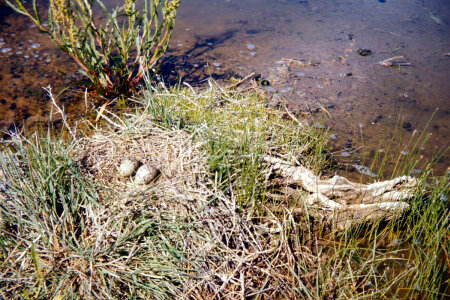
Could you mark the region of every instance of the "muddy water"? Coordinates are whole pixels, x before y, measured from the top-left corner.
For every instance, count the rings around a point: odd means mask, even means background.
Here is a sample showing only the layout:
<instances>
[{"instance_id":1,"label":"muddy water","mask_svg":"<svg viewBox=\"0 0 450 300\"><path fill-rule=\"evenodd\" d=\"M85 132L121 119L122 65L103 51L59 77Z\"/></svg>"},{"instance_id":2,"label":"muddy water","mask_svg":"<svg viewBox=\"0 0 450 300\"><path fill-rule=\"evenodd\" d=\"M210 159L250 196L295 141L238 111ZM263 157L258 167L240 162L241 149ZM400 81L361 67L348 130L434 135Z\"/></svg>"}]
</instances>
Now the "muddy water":
<instances>
[{"instance_id":1,"label":"muddy water","mask_svg":"<svg viewBox=\"0 0 450 300\"><path fill-rule=\"evenodd\" d=\"M265 89L274 102L288 102L299 114L312 114L311 120L319 126L323 123L334 133L336 154L344 168L355 171L354 165L370 165L371 158L379 147L380 140L394 140L395 148L386 172L395 164L397 153L408 155L410 149L405 148L412 135L414 139L432 117L430 124L424 131L431 135L428 142L420 151L424 160L432 158L434 152L449 148L450 44L450 2L443 0L339 0L292 1L286 0L182 0L170 49L165 58L165 71L169 69L191 85L201 85L210 77L225 81L231 76L244 76L255 71L271 83ZM23 18L8 12L1 3L0 36L3 43L0 54L0 81L2 129L7 129L13 122L24 121L30 124L44 116L50 105L41 87L50 84L64 86L58 69L72 75L74 66L64 55L55 50L48 38L40 34ZM399 68L386 67L378 62L397 56L403 56L399 61L409 64ZM438 166L440 174L448 167L448 154L440 159ZM372 54L364 57L358 54L358 49L370 49Z\"/></svg>"},{"instance_id":2,"label":"muddy water","mask_svg":"<svg viewBox=\"0 0 450 300\"><path fill-rule=\"evenodd\" d=\"M58 91L71 81L58 72L64 72L69 77L75 78L73 74L77 69L74 63L62 52L58 50L47 36L38 32L35 26L25 17L15 13L6 5L4 1L0 0L0 116L0 131L12 130L25 124L30 126L41 123L48 123L51 106L47 93L43 88L51 85L54 91ZM70 95L64 95L58 103L66 102Z\"/></svg>"}]
</instances>

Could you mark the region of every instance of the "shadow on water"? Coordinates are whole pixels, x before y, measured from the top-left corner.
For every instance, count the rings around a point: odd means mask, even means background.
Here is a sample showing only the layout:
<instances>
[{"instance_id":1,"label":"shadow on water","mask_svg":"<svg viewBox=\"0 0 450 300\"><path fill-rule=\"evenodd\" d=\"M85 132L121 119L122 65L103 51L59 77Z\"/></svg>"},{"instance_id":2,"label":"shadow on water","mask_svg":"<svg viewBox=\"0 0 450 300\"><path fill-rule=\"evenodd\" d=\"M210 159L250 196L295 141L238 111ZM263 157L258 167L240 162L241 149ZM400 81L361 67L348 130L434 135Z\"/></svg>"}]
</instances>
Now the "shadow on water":
<instances>
[{"instance_id":1,"label":"shadow on water","mask_svg":"<svg viewBox=\"0 0 450 300\"><path fill-rule=\"evenodd\" d=\"M3 1L1 1L0 4L0 23L3 27L5 19L15 12Z\"/></svg>"},{"instance_id":2,"label":"shadow on water","mask_svg":"<svg viewBox=\"0 0 450 300\"><path fill-rule=\"evenodd\" d=\"M214 71L214 69L208 72L209 62L205 58L210 57L215 47L223 45L232 38L236 34L237 30L230 30L213 37L195 36L195 43L188 48L183 48L183 51L180 53L172 48L168 50L162 62L160 69L161 74L165 82L169 85L176 85L184 81L190 82L193 85L202 85L207 79L211 78L215 80L225 80L236 75L236 73L232 70L220 73Z\"/></svg>"}]
</instances>

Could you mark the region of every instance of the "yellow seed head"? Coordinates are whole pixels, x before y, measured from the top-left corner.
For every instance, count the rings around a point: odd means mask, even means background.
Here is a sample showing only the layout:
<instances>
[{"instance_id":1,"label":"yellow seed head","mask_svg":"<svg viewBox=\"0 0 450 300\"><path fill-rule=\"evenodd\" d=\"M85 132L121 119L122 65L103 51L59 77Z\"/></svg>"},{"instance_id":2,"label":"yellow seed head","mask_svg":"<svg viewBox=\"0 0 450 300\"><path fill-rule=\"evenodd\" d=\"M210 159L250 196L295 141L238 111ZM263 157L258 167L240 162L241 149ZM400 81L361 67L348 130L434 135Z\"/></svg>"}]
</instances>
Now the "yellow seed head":
<instances>
[{"instance_id":1,"label":"yellow seed head","mask_svg":"<svg viewBox=\"0 0 450 300\"><path fill-rule=\"evenodd\" d=\"M55 21L58 25L65 39L67 39L73 47L77 44L78 38L77 29L75 25L75 19L74 14L70 0L50 0L50 7L53 17Z\"/></svg>"},{"instance_id":2,"label":"yellow seed head","mask_svg":"<svg viewBox=\"0 0 450 300\"><path fill-rule=\"evenodd\" d=\"M136 1L137 0L125 0L124 8L127 14L131 14L134 10L134 5Z\"/></svg>"},{"instance_id":3,"label":"yellow seed head","mask_svg":"<svg viewBox=\"0 0 450 300\"><path fill-rule=\"evenodd\" d=\"M169 23L171 23L175 20L176 16L176 12L180 4L180 0L176 0L172 1L166 1L165 18Z\"/></svg>"}]
</instances>

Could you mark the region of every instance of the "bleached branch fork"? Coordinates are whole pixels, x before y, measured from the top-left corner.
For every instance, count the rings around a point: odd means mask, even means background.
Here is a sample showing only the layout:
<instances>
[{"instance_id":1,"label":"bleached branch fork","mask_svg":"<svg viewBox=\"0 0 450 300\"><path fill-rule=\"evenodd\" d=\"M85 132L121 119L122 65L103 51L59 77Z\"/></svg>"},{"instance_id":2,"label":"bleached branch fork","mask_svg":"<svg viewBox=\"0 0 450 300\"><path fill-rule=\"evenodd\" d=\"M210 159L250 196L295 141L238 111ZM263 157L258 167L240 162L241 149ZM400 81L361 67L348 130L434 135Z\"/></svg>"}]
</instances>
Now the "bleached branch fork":
<instances>
[{"instance_id":1,"label":"bleached branch fork","mask_svg":"<svg viewBox=\"0 0 450 300\"><path fill-rule=\"evenodd\" d=\"M311 171L303 166L295 166L288 162L271 156L264 156L264 160L271 165L272 169L284 178L286 184L296 184L309 193L304 200L308 206L317 208L322 217L332 217L336 222L338 229L344 229L349 227L354 223L359 223L377 219L381 217L388 219L392 219L397 217L409 207L408 203L402 201L412 197L418 181L413 177L405 176L398 177L391 180L373 183L368 185L352 182L345 178L337 175L330 179L322 179Z\"/></svg>"}]
</instances>

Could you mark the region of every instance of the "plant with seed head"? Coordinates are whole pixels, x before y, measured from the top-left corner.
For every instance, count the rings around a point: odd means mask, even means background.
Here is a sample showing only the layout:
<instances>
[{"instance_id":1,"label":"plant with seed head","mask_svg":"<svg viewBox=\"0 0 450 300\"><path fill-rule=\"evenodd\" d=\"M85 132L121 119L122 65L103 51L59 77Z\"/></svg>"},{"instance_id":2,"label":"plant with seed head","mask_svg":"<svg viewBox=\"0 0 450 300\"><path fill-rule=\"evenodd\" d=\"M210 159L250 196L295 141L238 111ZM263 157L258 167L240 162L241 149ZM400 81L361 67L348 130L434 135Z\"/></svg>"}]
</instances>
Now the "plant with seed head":
<instances>
[{"instance_id":1,"label":"plant with seed head","mask_svg":"<svg viewBox=\"0 0 450 300\"><path fill-rule=\"evenodd\" d=\"M104 96L110 97L123 95L128 96L134 91L146 72L157 69L160 58L166 51L173 28L180 0L143 0L143 10L136 9L136 0L124 0L123 6L118 6L110 12L100 0L50 0L48 15L48 27L43 23L37 7L36 0L32 0L32 8L27 8L24 0L5 0L16 11L30 18L42 32L48 34L58 47L71 56L81 69L81 73L88 77L89 81L85 82ZM94 18L93 7L97 3L105 12L107 19L106 25L97 26L98 20Z\"/></svg>"}]
</instances>

